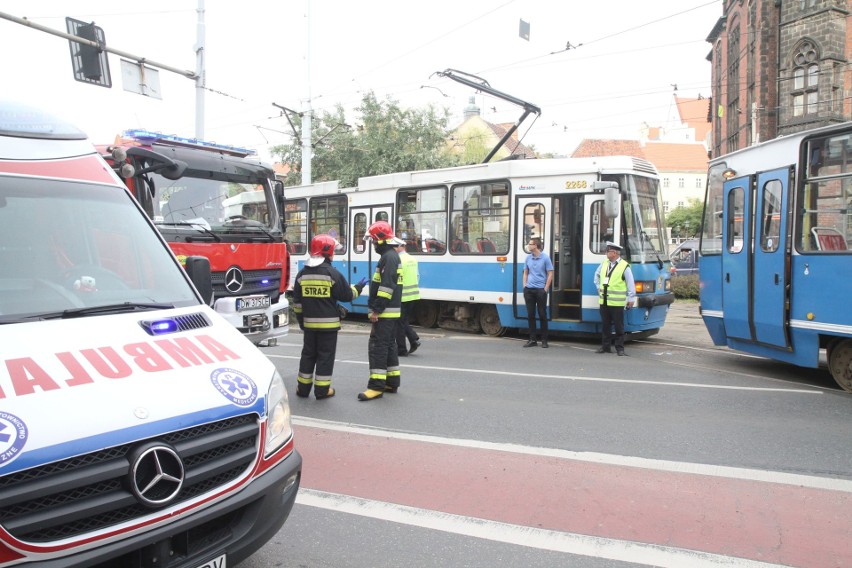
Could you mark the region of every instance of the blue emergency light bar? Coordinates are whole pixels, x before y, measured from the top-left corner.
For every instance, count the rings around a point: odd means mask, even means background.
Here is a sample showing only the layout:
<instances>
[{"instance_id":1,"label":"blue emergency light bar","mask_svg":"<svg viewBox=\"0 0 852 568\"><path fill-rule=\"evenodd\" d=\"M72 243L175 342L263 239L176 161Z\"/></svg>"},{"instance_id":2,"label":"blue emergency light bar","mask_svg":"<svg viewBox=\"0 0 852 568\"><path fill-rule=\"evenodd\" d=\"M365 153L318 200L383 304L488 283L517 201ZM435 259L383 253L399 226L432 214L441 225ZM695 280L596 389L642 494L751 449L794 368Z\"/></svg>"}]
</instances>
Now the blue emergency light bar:
<instances>
[{"instance_id":1,"label":"blue emergency light bar","mask_svg":"<svg viewBox=\"0 0 852 568\"><path fill-rule=\"evenodd\" d=\"M126 138L130 138L146 144L160 143L166 145L191 147L221 151L234 155L243 156L255 155L257 151L250 149L214 143L200 140L192 138L188 138L141 129L131 129L123 132L122 136Z\"/></svg>"}]
</instances>

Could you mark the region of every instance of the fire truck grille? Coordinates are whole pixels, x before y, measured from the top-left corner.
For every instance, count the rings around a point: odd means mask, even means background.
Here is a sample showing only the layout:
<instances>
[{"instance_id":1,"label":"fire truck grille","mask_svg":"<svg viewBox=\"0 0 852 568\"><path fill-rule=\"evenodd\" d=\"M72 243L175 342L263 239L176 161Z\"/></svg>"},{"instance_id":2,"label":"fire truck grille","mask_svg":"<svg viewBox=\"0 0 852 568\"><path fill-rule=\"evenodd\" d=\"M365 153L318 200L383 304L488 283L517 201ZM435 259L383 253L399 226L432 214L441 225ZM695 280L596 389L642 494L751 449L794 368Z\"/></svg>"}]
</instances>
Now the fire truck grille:
<instances>
[{"instance_id":1,"label":"fire truck grille","mask_svg":"<svg viewBox=\"0 0 852 568\"><path fill-rule=\"evenodd\" d=\"M241 288L233 293L226 288L226 272L212 272L212 278L213 290L215 299L256 294L268 294L273 304L278 301L282 274L281 269L275 269L271 270L248 270L242 272L243 279Z\"/></svg>"},{"instance_id":2,"label":"fire truck grille","mask_svg":"<svg viewBox=\"0 0 852 568\"><path fill-rule=\"evenodd\" d=\"M237 479L254 465L259 447L259 429L256 415L249 414L182 430L146 440L105 449L0 477L0 526L22 541L42 544L82 535L121 523L136 521L157 512L151 508L143 506L129 489L132 474L131 453L135 447L152 442L165 443L176 449L185 469L184 482L178 494L167 506L173 505L201 496Z\"/></svg>"}]
</instances>

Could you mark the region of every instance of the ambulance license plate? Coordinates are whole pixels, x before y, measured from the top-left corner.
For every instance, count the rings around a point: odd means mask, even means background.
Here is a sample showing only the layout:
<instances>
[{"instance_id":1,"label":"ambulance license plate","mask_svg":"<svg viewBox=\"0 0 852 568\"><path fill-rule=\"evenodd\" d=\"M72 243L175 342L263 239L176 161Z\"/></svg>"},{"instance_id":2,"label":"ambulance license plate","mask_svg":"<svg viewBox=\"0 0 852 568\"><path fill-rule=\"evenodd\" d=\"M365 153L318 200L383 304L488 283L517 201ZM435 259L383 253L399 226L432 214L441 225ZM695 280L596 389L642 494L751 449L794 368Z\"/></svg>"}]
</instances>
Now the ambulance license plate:
<instances>
[{"instance_id":1,"label":"ambulance license plate","mask_svg":"<svg viewBox=\"0 0 852 568\"><path fill-rule=\"evenodd\" d=\"M248 296L236 299L236 308L238 312L255 309L262 309L267 308L271 305L269 296L263 295L258 295L254 296Z\"/></svg>"},{"instance_id":2,"label":"ambulance license plate","mask_svg":"<svg viewBox=\"0 0 852 568\"><path fill-rule=\"evenodd\" d=\"M202 564L195 567L197 568L226 568L226 554L223 554Z\"/></svg>"}]
</instances>

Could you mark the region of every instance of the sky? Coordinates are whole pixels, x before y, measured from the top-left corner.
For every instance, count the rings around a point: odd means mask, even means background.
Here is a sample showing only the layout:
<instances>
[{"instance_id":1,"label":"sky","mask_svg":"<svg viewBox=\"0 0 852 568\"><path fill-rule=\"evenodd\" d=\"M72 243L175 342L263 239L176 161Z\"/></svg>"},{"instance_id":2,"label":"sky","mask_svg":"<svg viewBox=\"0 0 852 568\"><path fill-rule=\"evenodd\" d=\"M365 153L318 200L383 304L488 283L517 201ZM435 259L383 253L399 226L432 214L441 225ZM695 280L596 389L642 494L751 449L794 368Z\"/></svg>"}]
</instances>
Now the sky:
<instances>
[{"instance_id":1,"label":"sky","mask_svg":"<svg viewBox=\"0 0 852 568\"><path fill-rule=\"evenodd\" d=\"M390 98L405 108L449 108L451 128L461 123L471 96L486 121L496 123L517 122L524 109L435 74L450 68L480 77L495 89L542 108L540 116L530 115L517 129L524 143L541 152L569 155L584 138L638 139L643 124L666 127L675 118L674 97L710 97L709 33L722 13L722 0L434 0L416 3L386 0L204 0L205 80L203 133L206 140L254 149L262 159L271 160L270 147L290 142L293 131L278 105L299 112L333 110L338 103L344 107L348 124L359 124L354 109L369 90L380 99ZM109 55L113 86L109 89L74 81L68 40L0 17L0 75L4 98L32 103L68 118L97 142L108 142L125 129L142 128L193 138L196 134L196 82L174 72L158 70L162 100L123 90L120 55ZM0 0L0 12L63 32L66 17L95 24L104 30L107 47L180 70L195 71L199 0L152 0L112 3L83 0ZM520 21L529 23L529 40L519 37Z\"/></svg>"}]
</instances>

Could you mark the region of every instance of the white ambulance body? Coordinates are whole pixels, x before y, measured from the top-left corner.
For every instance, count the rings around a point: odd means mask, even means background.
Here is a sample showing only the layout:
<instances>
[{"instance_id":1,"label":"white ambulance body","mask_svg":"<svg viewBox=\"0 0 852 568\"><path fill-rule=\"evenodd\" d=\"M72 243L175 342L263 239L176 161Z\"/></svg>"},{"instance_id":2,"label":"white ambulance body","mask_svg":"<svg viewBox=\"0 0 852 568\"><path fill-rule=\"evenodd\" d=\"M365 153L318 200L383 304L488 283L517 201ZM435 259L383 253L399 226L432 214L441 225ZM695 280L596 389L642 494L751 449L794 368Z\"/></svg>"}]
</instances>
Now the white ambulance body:
<instances>
[{"instance_id":1,"label":"white ambulance body","mask_svg":"<svg viewBox=\"0 0 852 568\"><path fill-rule=\"evenodd\" d=\"M0 566L83 567L151 566L181 568L233 566L272 538L290 513L300 484L301 458L294 447L288 401L281 376L258 349L202 301L199 291L210 277L206 259L195 258L183 269L123 184L80 132L52 121L48 115L0 101Z\"/></svg>"}]
</instances>

